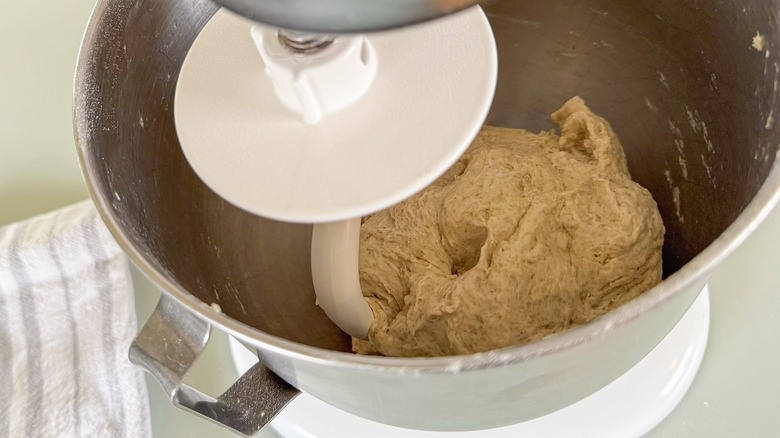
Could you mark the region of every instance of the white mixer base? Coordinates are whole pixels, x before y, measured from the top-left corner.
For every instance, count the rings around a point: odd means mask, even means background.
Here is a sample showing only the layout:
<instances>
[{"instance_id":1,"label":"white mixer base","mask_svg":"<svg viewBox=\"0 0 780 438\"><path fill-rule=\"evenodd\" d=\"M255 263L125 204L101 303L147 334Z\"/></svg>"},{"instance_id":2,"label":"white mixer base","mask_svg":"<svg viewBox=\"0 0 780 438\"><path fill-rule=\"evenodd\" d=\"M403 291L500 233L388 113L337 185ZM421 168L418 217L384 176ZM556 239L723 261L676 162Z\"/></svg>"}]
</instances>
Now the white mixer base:
<instances>
[{"instance_id":1,"label":"white mixer base","mask_svg":"<svg viewBox=\"0 0 780 438\"><path fill-rule=\"evenodd\" d=\"M563 409L540 418L511 426L479 431L447 433L410 430L373 422L335 408L305 393L295 398L269 425L284 438L361 438L365 437L382 438L429 438L449 436L468 438L500 438L524 436L533 437L567 437L620 438L641 436L661 422L680 402L692 383L702 361L709 333L710 307L708 286L701 294L677 325L657 347L635 366L613 382L590 396ZM230 346L236 368L242 374L258 360L255 356L231 337Z\"/></svg>"}]
</instances>

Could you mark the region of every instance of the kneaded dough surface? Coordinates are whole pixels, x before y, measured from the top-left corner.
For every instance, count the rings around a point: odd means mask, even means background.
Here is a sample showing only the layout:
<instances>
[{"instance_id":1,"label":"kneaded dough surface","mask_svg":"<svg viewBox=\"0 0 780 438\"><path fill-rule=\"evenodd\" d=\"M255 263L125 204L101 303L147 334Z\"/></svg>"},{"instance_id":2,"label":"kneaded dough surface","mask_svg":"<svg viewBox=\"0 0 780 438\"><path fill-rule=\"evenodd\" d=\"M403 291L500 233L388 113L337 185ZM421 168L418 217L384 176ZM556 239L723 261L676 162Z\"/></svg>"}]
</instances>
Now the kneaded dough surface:
<instances>
[{"instance_id":1,"label":"kneaded dough surface","mask_svg":"<svg viewBox=\"0 0 780 438\"><path fill-rule=\"evenodd\" d=\"M573 98L551 116L561 129L560 137L554 131L532 134L524 130L484 127L468 151L450 170L424 191L398 205L367 218L361 228L360 255L360 279L363 293L375 316L366 341L353 338L353 348L356 353L395 356L438 356L475 353L530 342L592 320L632 299L661 281L664 227L656 205L649 192L631 180L619 140L607 122L590 111L580 98Z\"/></svg>"}]
</instances>

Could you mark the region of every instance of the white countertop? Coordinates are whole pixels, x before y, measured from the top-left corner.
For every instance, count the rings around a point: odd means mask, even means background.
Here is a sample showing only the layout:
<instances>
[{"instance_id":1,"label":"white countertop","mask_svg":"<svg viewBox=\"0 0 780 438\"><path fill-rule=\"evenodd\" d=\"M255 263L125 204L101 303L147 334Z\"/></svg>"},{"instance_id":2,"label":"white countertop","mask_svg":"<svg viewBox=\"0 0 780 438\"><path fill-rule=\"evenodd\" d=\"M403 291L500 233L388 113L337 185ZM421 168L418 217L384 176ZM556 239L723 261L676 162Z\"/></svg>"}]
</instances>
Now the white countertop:
<instances>
[{"instance_id":1,"label":"white countertop","mask_svg":"<svg viewBox=\"0 0 780 438\"><path fill-rule=\"evenodd\" d=\"M0 17L0 218L1 225L54 209L87 198L86 190L78 168L71 123L72 82L77 52L94 0L70 0L66 2L7 2ZM710 283L712 309L710 338L702 366L689 392L675 411L647 436L654 437L688 437L777 436L780 429L780 264L780 209L776 209L765 222L714 274ZM148 380L155 438L190 437L195 438L235 436L220 428L171 406L158 386ZM224 334L215 332L206 351L188 378L188 382L209 394L218 395L236 378ZM144 321L154 306L159 293L139 272L134 272L139 320ZM260 437L273 438L274 433L264 431Z\"/></svg>"}]
</instances>

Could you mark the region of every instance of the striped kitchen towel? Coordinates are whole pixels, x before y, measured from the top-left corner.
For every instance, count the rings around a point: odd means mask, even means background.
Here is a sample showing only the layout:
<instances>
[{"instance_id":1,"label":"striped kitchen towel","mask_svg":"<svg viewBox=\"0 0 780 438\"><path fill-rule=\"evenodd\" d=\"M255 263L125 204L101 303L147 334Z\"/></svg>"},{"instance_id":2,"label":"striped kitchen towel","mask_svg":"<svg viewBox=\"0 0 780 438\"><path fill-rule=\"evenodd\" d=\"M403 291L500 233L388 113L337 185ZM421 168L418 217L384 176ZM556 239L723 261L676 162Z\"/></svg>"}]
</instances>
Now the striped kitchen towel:
<instances>
[{"instance_id":1,"label":"striped kitchen towel","mask_svg":"<svg viewBox=\"0 0 780 438\"><path fill-rule=\"evenodd\" d=\"M127 352L136 331L136 320L128 260L104 225L90 200L54 212L0 228L0 437L151 437L147 392L142 373L129 362Z\"/></svg>"}]
</instances>

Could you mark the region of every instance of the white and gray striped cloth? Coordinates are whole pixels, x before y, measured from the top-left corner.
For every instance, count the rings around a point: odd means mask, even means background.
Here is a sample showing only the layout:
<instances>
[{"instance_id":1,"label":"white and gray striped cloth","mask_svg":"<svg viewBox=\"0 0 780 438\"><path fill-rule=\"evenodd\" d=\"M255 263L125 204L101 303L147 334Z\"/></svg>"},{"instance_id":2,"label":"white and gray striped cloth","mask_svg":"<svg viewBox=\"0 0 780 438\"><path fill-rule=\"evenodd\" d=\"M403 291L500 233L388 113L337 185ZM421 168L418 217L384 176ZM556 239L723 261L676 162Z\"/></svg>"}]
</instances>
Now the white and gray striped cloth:
<instances>
[{"instance_id":1,"label":"white and gray striped cloth","mask_svg":"<svg viewBox=\"0 0 780 438\"><path fill-rule=\"evenodd\" d=\"M0 437L151 437L147 392L142 373L128 361L128 347L136 333L136 320L128 261L100 219L92 203L87 201L45 215L0 228Z\"/></svg>"}]
</instances>

